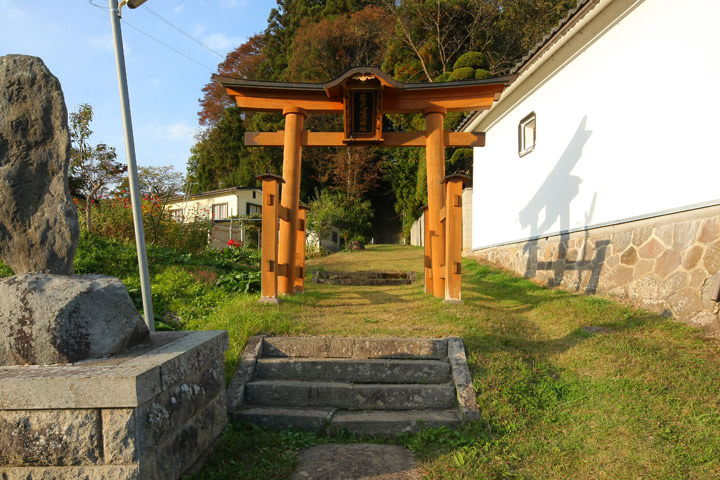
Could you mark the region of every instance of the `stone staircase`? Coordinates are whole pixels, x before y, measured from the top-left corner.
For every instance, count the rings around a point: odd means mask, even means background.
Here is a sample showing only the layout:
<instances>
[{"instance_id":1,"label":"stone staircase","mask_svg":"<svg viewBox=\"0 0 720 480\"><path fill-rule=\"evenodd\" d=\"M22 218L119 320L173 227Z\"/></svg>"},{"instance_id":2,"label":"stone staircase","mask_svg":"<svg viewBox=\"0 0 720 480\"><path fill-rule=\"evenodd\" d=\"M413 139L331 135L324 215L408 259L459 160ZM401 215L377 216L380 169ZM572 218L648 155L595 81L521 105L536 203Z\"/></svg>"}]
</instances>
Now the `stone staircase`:
<instances>
[{"instance_id":1,"label":"stone staircase","mask_svg":"<svg viewBox=\"0 0 720 480\"><path fill-rule=\"evenodd\" d=\"M479 416L462 340L458 338L434 339L299 337L269 337L257 336L248 341L228 391L228 412L231 419L246 421L278 429L293 428L334 433L344 430L357 434L384 435L416 431L421 427L457 426L461 421Z\"/></svg>"}]
</instances>

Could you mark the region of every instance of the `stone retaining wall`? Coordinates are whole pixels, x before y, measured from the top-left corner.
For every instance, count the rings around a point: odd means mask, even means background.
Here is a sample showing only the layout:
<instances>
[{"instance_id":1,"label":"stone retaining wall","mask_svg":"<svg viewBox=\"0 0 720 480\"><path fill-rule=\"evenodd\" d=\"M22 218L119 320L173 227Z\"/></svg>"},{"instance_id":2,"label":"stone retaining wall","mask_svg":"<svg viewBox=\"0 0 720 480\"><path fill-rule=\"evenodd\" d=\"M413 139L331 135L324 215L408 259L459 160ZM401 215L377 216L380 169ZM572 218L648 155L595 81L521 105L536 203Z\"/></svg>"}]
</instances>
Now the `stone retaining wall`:
<instances>
[{"instance_id":1,"label":"stone retaining wall","mask_svg":"<svg viewBox=\"0 0 720 480\"><path fill-rule=\"evenodd\" d=\"M573 291L613 295L654 312L670 315L677 320L713 331L720 329L720 322L714 310L717 304L710 297L720 265L720 207L714 206L637 221L473 251L469 257L504 268L548 286L556 286Z\"/></svg>"},{"instance_id":2,"label":"stone retaining wall","mask_svg":"<svg viewBox=\"0 0 720 480\"><path fill-rule=\"evenodd\" d=\"M144 480L176 480L197 462L219 436L227 422L223 352L228 348L227 332L159 332L152 335L150 345L136 347L118 356L103 360L68 365L0 367L0 479L5 480L25 479Z\"/></svg>"}]
</instances>

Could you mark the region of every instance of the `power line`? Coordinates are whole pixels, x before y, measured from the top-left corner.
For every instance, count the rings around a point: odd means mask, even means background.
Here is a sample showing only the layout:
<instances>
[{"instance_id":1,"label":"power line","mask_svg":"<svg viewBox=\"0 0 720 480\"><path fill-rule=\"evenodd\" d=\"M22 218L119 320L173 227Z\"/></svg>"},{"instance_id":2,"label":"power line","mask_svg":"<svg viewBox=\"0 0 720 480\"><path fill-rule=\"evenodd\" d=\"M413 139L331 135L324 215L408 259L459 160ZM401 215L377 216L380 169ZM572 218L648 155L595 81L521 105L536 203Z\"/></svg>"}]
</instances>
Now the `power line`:
<instances>
[{"instance_id":1,"label":"power line","mask_svg":"<svg viewBox=\"0 0 720 480\"><path fill-rule=\"evenodd\" d=\"M216 71L214 69L198 61L179 50L173 47L159 39L149 34L129 23L121 18L121 22L127 26L146 36L176 53L181 56L202 67L213 73ZM152 13L157 16L177 30L188 36L198 43L202 44L199 40L195 39L185 32L176 27L166 20L148 8L144 7ZM108 8L94 3L93 0L88 0L89 4L106 12L110 12ZM218 53L203 45L206 48L222 58L224 58Z\"/></svg>"},{"instance_id":2,"label":"power line","mask_svg":"<svg viewBox=\"0 0 720 480\"><path fill-rule=\"evenodd\" d=\"M201 66L211 72L214 73L215 70L189 56L177 49L160 40L153 36L130 24L124 20L122 20L122 23L132 28L142 34L148 37L187 59Z\"/></svg>"},{"instance_id":3,"label":"power line","mask_svg":"<svg viewBox=\"0 0 720 480\"><path fill-rule=\"evenodd\" d=\"M180 33L220 58L223 59L226 57L215 50L206 45L201 41L174 24L162 16L145 5L143 5L143 8Z\"/></svg>"}]
</instances>

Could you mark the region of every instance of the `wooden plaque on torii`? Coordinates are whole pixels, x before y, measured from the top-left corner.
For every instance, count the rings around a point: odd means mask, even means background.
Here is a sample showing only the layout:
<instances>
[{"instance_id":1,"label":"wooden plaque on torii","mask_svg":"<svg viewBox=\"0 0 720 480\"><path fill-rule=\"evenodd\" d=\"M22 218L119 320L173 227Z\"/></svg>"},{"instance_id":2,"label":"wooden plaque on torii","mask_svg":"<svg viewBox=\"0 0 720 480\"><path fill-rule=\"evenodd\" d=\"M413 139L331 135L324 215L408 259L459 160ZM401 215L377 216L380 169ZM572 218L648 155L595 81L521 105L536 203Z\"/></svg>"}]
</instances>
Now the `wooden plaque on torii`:
<instances>
[{"instance_id":1,"label":"wooden plaque on torii","mask_svg":"<svg viewBox=\"0 0 720 480\"><path fill-rule=\"evenodd\" d=\"M320 84L253 81L218 75L214 76L234 99L239 108L250 111L282 111L286 121L285 130L276 132L247 132L244 139L247 146L284 146L282 179L285 183L280 201L277 267L271 272L263 272L263 281L274 272L277 279L277 290L280 295L292 295L296 289L295 275L305 269L297 269L297 253L301 152L303 146L426 146L428 205L426 212L426 262L427 270L425 291L448 302L461 302L458 260L462 246L461 235L462 227L455 224L458 215L445 215L446 196L451 194L456 209L457 187L450 191L442 181L445 176L444 147L485 146L485 133L444 131L444 117L447 112L486 110L497 100L512 77L503 77L472 81L407 84L397 82L378 69L367 67L355 67L328 83ZM383 115L391 113L423 113L426 122L425 132L383 132ZM302 129L307 113L334 113L343 115L345 129L341 132L313 132ZM277 230L268 224L263 229Z\"/></svg>"}]
</instances>

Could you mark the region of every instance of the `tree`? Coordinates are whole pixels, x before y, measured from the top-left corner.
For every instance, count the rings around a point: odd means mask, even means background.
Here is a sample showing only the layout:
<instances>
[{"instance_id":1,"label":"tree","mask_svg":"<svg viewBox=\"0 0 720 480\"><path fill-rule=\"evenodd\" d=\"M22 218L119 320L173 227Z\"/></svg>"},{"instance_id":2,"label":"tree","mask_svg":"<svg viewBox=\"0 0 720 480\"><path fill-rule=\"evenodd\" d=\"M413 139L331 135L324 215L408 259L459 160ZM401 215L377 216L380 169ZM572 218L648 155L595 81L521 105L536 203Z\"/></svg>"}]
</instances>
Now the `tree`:
<instances>
[{"instance_id":1,"label":"tree","mask_svg":"<svg viewBox=\"0 0 720 480\"><path fill-rule=\"evenodd\" d=\"M116 161L117 157L115 148L102 143L92 146L89 141L93 131L89 128L93 118L93 108L88 104L81 104L76 111L69 113L70 133L72 145L70 170L71 184L75 190L75 193L84 195L86 200L86 225L88 232L92 232L92 207L98 196L102 194L106 187L118 181L127 169L124 165Z\"/></svg>"},{"instance_id":2,"label":"tree","mask_svg":"<svg viewBox=\"0 0 720 480\"><path fill-rule=\"evenodd\" d=\"M230 107L224 110L222 119L213 127L202 132L198 138L198 142L193 146L191 156L188 162L188 180L191 192L195 193L234 186L254 186L256 182L256 176L266 172L279 171L274 162L274 157L267 157L258 152L251 153L244 143L244 114L236 107Z\"/></svg>"},{"instance_id":3,"label":"tree","mask_svg":"<svg viewBox=\"0 0 720 480\"><path fill-rule=\"evenodd\" d=\"M264 52L265 44L263 35L258 34L253 36L246 42L228 54L223 62L218 65L218 74L248 79L256 79L258 68L265 58ZM203 96L199 101L201 109L198 113L200 126L212 127L222 119L224 110L233 105L232 99L218 82L212 80L202 88Z\"/></svg>"},{"instance_id":4,"label":"tree","mask_svg":"<svg viewBox=\"0 0 720 480\"><path fill-rule=\"evenodd\" d=\"M349 68L357 66L368 66L379 67L382 63L385 54L387 42L391 35L394 22L385 9L368 4L364 9L351 14L346 14L322 19L316 23L304 22L293 39L293 55L290 61L289 70L290 76L296 80L318 82L328 81L336 77Z\"/></svg>"}]
</instances>

